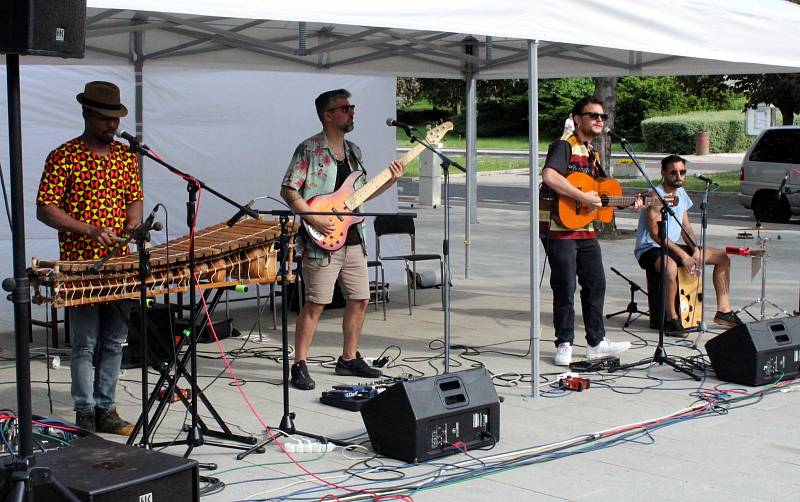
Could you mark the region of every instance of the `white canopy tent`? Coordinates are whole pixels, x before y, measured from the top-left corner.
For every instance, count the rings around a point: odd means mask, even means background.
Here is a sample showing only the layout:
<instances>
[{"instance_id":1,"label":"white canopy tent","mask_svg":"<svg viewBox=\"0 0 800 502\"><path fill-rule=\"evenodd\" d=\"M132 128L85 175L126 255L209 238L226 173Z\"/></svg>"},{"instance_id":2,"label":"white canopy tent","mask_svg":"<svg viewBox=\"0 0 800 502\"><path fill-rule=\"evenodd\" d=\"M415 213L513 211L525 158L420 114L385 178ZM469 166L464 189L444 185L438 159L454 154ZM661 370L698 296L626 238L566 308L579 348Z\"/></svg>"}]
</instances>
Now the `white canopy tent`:
<instances>
[{"instance_id":1,"label":"white canopy tent","mask_svg":"<svg viewBox=\"0 0 800 502\"><path fill-rule=\"evenodd\" d=\"M800 66L799 43L800 8L783 0L675 0L666 5L658 0L511 0L493 4L471 0L432 3L412 0L399 5L344 0L334 3L312 0L295 3L235 0L227 1L90 0L87 23L87 53L94 61L135 63L138 84L146 61L196 68L262 69L347 74L466 78L468 102L468 212L475 199L475 79L526 77L531 81L530 117L537 117L537 79L562 76L588 76L736 73L795 71ZM537 215L538 209L538 172L531 163L531 324L533 382L537 380L539 301L535 287L539 260ZM537 120L530 120L531 158L536 160L538 137ZM137 94L136 125L139 133L142 125L142 98ZM775 32L782 36L777 44ZM469 213L466 243L469 238Z\"/></svg>"}]
</instances>

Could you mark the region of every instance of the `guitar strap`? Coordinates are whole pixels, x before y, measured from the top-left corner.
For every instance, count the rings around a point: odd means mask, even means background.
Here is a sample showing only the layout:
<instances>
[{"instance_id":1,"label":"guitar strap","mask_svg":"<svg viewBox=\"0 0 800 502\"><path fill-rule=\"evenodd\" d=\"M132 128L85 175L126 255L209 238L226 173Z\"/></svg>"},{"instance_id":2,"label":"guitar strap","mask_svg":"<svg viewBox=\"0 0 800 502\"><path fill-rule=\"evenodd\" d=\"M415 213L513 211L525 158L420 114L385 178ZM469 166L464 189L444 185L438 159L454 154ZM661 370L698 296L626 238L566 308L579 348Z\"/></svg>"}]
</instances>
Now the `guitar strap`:
<instances>
[{"instance_id":1,"label":"guitar strap","mask_svg":"<svg viewBox=\"0 0 800 502\"><path fill-rule=\"evenodd\" d=\"M586 144L589 155L590 162L594 164L594 166L601 178L606 178L608 177L603 168L600 160L595 149L590 146L592 145Z\"/></svg>"}]
</instances>

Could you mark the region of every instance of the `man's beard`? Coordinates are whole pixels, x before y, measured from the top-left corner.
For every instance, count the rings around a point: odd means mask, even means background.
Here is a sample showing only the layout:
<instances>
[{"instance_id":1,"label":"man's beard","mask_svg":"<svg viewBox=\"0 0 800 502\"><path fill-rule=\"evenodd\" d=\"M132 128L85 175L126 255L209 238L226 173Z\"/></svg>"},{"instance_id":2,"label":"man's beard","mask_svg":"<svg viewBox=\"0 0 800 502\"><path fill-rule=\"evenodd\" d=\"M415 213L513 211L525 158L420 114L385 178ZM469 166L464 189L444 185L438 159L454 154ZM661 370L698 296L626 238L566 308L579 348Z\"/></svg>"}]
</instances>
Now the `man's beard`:
<instances>
[{"instance_id":1,"label":"man's beard","mask_svg":"<svg viewBox=\"0 0 800 502\"><path fill-rule=\"evenodd\" d=\"M343 132L347 133L351 132L354 128L354 122L352 121L344 125Z\"/></svg>"}]
</instances>

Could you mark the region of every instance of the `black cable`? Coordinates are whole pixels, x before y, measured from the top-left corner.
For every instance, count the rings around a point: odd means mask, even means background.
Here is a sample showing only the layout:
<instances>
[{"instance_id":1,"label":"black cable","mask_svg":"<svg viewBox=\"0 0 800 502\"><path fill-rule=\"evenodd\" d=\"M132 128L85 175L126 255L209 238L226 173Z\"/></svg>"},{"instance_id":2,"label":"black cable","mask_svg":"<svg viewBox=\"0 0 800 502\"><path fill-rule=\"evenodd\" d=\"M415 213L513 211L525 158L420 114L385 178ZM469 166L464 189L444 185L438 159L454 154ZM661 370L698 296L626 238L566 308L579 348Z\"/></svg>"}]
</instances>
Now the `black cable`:
<instances>
[{"instance_id":1,"label":"black cable","mask_svg":"<svg viewBox=\"0 0 800 502\"><path fill-rule=\"evenodd\" d=\"M199 478L200 487L199 488L199 494L201 497L210 495L218 493L224 490L226 484L218 478L214 477L200 475Z\"/></svg>"},{"instance_id":2,"label":"black cable","mask_svg":"<svg viewBox=\"0 0 800 502\"><path fill-rule=\"evenodd\" d=\"M0 185L2 189L5 209L9 225L9 229L13 232L12 220L10 210L10 206L6 186L4 173L2 168L2 164L0 162Z\"/></svg>"}]
</instances>

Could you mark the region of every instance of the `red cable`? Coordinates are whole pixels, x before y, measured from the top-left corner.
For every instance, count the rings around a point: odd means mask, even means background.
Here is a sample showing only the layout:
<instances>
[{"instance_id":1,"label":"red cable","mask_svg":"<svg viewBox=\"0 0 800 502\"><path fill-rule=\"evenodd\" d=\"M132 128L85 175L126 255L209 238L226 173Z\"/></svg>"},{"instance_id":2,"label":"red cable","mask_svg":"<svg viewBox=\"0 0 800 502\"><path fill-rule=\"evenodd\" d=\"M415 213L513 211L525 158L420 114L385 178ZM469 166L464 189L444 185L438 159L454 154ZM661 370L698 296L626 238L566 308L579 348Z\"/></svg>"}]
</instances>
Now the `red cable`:
<instances>
[{"instance_id":1,"label":"red cable","mask_svg":"<svg viewBox=\"0 0 800 502\"><path fill-rule=\"evenodd\" d=\"M361 493L372 496L376 501L396 499L408 501L413 501L412 497L401 495L382 496L367 490L356 490L327 481L317 476L301 464L285 449L283 445L274 435L255 409L252 403L242 388L237 376L231 366L217 336L204 296L200 295L203 309L216 344L223 361L234 382L235 386L251 411L262 427L274 443L278 445L282 452L299 468L318 481L336 489L340 489L353 493ZM190 247L193 248L193 244L197 217L200 207L200 199L201 187L199 181L193 178L185 177L189 182L194 182L198 189L198 197L193 226L190 231ZM200 286L197 274L192 277L196 286ZM334 497L338 500L335 495L329 495ZM322 500L329 496L327 494Z\"/></svg>"},{"instance_id":2,"label":"red cable","mask_svg":"<svg viewBox=\"0 0 800 502\"><path fill-rule=\"evenodd\" d=\"M251 411L266 433L270 436L271 440L277 444L285 455L299 468L316 480L333 488L344 490L353 493L362 493L370 496L376 500L384 500L397 499L411 501L412 497L401 495L382 496L376 493L366 490L357 490L336 484L321 478L309 470L295 459L284 447L280 441L273 435L270 429L259 415L246 393L243 389L234 371L231 366L218 338L204 297L201 296L204 312L219 352L225 365L233 380L235 386ZM339 500L335 495L328 494L323 497L322 501L331 496L335 497L334 500ZM196 274L194 278L196 284L199 286Z\"/></svg>"}]
</instances>

